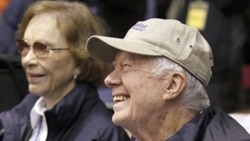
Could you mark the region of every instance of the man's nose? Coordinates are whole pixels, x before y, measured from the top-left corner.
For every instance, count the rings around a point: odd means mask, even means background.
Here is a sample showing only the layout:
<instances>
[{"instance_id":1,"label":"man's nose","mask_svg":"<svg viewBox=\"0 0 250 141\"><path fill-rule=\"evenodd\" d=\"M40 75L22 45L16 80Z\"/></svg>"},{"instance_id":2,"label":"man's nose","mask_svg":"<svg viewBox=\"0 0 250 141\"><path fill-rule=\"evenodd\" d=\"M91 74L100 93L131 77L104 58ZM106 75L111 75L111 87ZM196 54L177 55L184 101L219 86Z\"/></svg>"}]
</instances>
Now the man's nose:
<instances>
[{"instance_id":1,"label":"man's nose","mask_svg":"<svg viewBox=\"0 0 250 141\"><path fill-rule=\"evenodd\" d=\"M114 71L113 71L106 77L104 81L106 86L111 88L112 87L116 85L119 85L121 82L121 78L119 74L115 69Z\"/></svg>"}]
</instances>

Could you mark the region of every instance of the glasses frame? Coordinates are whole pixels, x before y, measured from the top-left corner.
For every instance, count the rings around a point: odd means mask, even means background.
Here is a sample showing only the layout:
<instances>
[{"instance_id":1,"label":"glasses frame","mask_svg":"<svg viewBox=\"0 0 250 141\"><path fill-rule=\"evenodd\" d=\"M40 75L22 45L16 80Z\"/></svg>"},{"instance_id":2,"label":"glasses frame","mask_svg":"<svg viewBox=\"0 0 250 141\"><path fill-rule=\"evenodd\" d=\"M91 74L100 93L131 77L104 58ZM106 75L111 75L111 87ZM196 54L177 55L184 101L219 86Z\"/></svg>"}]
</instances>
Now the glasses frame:
<instances>
[{"instance_id":1,"label":"glasses frame","mask_svg":"<svg viewBox=\"0 0 250 141\"><path fill-rule=\"evenodd\" d=\"M54 48L50 47L47 45L43 43L39 42L34 42L33 45L30 45L27 40L23 39L20 39L16 40L16 46L21 55L23 56L27 55L31 48L32 48L33 51L36 56L36 57L41 58L45 58L49 56L50 52L51 49L52 51L59 50L67 50L70 48ZM37 43L41 45L45 46L43 51L45 51L45 53L40 53L40 54L36 52L40 52L39 51L38 49L34 49L34 45L37 44ZM19 42L25 43L28 46L26 47L21 47L19 44ZM28 50L25 50L26 49ZM45 55L42 55L43 54Z\"/></svg>"}]
</instances>

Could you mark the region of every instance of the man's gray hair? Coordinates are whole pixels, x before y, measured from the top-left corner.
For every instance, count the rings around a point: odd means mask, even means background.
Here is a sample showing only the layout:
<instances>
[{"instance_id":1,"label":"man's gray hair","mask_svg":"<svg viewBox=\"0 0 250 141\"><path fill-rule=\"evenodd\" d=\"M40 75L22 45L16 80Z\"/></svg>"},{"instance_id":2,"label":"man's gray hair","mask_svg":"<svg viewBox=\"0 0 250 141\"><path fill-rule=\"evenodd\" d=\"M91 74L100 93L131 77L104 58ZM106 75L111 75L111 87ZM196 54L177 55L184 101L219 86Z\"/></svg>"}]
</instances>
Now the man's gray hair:
<instances>
[{"instance_id":1,"label":"man's gray hair","mask_svg":"<svg viewBox=\"0 0 250 141\"><path fill-rule=\"evenodd\" d=\"M189 72L178 64L172 61L165 57L149 57L149 60L155 61L154 62L156 66L154 70L153 71L154 76L157 77L161 77L166 74L170 72L176 71L182 73L186 76L186 85L180 96L180 103L188 109L194 112L198 112L207 107L210 105L210 102L206 91L204 85L195 77Z\"/></svg>"}]
</instances>

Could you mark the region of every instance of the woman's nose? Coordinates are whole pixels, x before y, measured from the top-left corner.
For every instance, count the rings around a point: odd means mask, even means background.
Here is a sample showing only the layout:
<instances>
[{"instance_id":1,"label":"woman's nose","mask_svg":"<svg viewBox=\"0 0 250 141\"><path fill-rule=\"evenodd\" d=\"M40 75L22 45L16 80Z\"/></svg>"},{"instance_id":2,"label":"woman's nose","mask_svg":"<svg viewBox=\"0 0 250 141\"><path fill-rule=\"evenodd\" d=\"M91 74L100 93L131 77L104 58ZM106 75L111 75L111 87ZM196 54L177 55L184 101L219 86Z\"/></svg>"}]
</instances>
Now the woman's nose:
<instances>
[{"instance_id":1,"label":"woman's nose","mask_svg":"<svg viewBox=\"0 0 250 141\"><path fill-rule=\"evenodd\" d=\"M33 50L30 49L26 55L21 56L21 58L23 66L27 66L31 63L35 61L32 60L36 60L36 56Z\"/></svg>"}]
</instances>

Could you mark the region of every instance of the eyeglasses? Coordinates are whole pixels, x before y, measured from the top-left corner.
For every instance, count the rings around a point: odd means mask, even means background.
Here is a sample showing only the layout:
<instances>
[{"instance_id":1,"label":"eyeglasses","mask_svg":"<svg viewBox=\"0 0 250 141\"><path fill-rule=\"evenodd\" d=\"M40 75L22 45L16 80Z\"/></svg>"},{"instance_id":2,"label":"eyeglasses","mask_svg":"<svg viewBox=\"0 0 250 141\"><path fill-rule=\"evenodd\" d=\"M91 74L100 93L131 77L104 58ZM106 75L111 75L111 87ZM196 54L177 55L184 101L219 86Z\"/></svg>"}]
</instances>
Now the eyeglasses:
<instances>
[{"instance_id":1,"label":"eyeglasses","mask_svg":"<svg viewBox=\"0 0 250 141\"><path fill-rule=\"evenodd\" d=\"M33 43L33 45L29 45L26 40L22 39L20 39L16 41L16 45L21 55L23 56L27 55L27 54L32 46L33 51L36 56L40 58L44 58L48 56L50 52L50 50L54 51L55 50L66 50L70 48L53 48L49 47L46 45L42 43L38 42Z\"/></svg>"}]
</instances>

